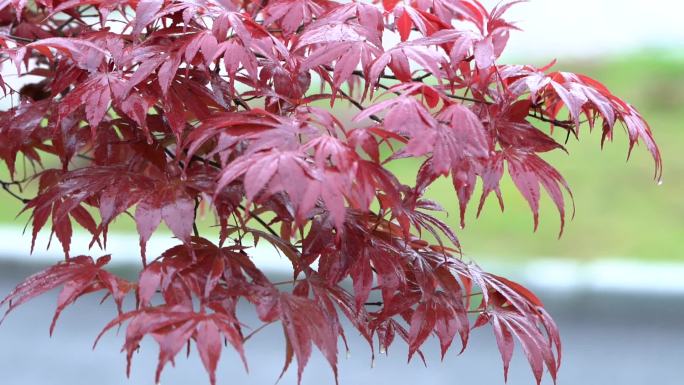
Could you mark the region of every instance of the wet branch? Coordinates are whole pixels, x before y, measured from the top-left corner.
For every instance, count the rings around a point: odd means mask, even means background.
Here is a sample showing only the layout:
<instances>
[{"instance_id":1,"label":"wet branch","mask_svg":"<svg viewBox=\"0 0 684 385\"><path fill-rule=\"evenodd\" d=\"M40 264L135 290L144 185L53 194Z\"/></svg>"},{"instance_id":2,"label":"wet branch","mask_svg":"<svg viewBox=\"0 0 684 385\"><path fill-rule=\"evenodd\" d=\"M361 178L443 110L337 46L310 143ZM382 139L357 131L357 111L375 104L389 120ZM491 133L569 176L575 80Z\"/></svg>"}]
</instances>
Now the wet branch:
<instances>
[{"instance_id":1,"label":"wet branch","mask_svg":"<svg viewBox=\"0 0 684 385\"><path fill-rule=\"evenodd\" d=\"M13 186L20 186L20 182L12 182L0 181L0 187L8 193L9 195L18 200L24 204L30 203L30 199L25 198L12 191L10 187Z\"/></svg>"}]
</instances>

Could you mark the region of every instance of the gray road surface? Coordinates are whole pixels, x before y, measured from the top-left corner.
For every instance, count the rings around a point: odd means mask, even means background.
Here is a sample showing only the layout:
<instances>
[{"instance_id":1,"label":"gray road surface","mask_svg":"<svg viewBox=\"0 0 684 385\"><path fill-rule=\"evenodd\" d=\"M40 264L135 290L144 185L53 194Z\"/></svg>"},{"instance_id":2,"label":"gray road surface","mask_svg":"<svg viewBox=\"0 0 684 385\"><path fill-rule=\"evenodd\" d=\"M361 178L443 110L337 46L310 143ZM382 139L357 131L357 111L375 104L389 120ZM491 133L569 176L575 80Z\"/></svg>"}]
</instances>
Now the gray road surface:
<instances>
[{"instance_id":1,"label":"gray road surface","mask_svg":"<svg viewBox=\"0 0 684 385\"><path fill-rule=\"evenodd\" d=\"M684 381L681 370L684 357L684 297L641 297L603 293L586 293L546 293L542 298L560 326L564 344L564 359L559 378L559 385L649 385L683 385ZM110 333L102 341L95 351L90 350L93 339L115 312L112 303L98 305L98 298L84 298L63 314L53 337L48 338L48 328L54 307L56 292L25 305L10 316L0 328L0 385L153 385L157 351L154 344L148 341L134 359L130 380L125 377L125 357L120 351L123 336ZM340 360L340 384L357 385L373 383L399 385L440 385L503 384L499 354L487 328L474 332L468 350L460 357L451 352L443 363L439 360L437 343L432 343L425 351L429 363L426 369L418 359L406 366L406 348L397 343L389 353L376 359L374 368L370 367L369 351L360 338L350 334L351 356ZM249 375L244 373L235 353L225 348L218 372L218 384L273 385L280 371L284 356L282 336L278 324L265 329L245 346L251 369ZM198 357L194 354L188 359L179 355L175 369L169 366L163 373L161 384L169 385L209 384ZM319 354L315 353L304 374L303 385L334 384L331 372ZM4 264L0 268L0 292L3 296L23 277L36 268ZM521 351L516 349L508 383L514 385L534 385L534 380ZM296 384L296 370L292 368L279 383L285 385ZM543 384L552 384L547 377Z\"/></svg>"}]
</instances>

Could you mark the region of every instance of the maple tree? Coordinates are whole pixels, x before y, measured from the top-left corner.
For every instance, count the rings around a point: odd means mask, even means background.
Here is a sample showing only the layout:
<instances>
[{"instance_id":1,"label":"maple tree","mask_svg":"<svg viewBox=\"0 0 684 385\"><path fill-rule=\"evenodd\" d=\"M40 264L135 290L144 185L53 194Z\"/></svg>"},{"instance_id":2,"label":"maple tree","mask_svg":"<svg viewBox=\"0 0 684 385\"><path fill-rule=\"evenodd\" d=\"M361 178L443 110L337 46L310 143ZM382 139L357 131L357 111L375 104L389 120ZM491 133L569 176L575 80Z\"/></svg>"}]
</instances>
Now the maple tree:
<instances>
[{"instance_id":1,"label":"maple tree","mask_svg":"<svg viewBox=\"0 0 684 385\"><path fill-rule=\"evenodd\" d=\"M144 336L152 336L161 349L156 377L184 346L194 343L213 385L224 339L247 361L242 349L249 337L237 314L238 302L250 302L264 325L280 322L286 343L285 370L296 359L299 380L315 345L337 373L338 340L345 340L341 317L346 317L374 351L386 351L398 337L407 343L412 358L431 335L438 337L443 356L456 338L464 350L472 329L491 324L506 372L517 339L539 384L545 369L555 381L561 358L559 331L540 300L525 287L462 260L457 233L432 214L442 208L422 195L439 177L451 177L459 204L461 227L478 182L482 187L478 211L492 192L504 208L499 185L506 171L531 208L536 229L542 188L559 209L562 233L570 190L560 173L540 155L565 147L552 137L554 128L577 138L582 124L600 128L603 141L611 139L616 126L625 127L631 147L642 141L655 160L655 177L660 178L661 158L649 127L636 109L587 76L531 66L497 64L514 25L503 19L506 10L520 1L504 2L489 11L476 0L419 0L341 3L325 0L1 0L0 60L5 78L9 67L29 77L19 89L0 77L0 87L16 103L0 115L0 155L13 179L1 182L4 190L24 202L32 227L34 248L37 234L47 226L63 248L65 260L25 280L2 301L8 311L46 291L62 287L52 328L61 311L85 294L103 291L115 300L119 313L103 331L127 323L124 348L129 362ZM92 245L106 249L108 227L116 218L130 215L139 232L142 270L136 283L125 280L104 269L112 257L71 256L70 248L74 224L92 234ZM269 242L291 261L294 274L288 287L273 281L249 258L257 242ZM163 221L180 243L160 255L147 256L146 243ZM385 166L405 157L421 163L413 185L405 185ZM201 235L195 222L200 209L214 214L219 230L215 236ZM17 177L17 157L38 169L29 179ZM36 180L37 194L31 199L22 196L24 185ZM126 296L135 296L135 309L123 309ZM358 110L351 122L340 117L348 110Z\"/></svg>"}]
</instances>

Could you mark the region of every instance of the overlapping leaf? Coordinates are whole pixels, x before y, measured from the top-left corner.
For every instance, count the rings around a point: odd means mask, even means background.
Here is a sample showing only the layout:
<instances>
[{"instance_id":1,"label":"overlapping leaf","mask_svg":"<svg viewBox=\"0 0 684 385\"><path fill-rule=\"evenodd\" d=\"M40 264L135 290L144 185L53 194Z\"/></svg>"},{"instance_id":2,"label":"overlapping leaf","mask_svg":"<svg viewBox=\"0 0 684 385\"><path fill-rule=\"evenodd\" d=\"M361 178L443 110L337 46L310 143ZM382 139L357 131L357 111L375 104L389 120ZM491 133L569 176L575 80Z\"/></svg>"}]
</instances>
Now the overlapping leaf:
<instances>
[{"instance_id":1,"label":"overlapping leaf","mask_svg":"<svg viewBox=\"0 0 684 385\"><path fill-rule=\"evenodd\" d=\"M134 287L131 283L108 272L102 268L110 261L111 256L99 257L96 262L90 256L78 256L57 264L28 278L23 282L16 286L14 290L0 302L0 307L9 304L9 308L5 313L5 317L17 307L38 296L58 287L63 287L57 298L57 308L50 327L50 334L52 334L57 320L64 309L82 296L96 291L105 290L114 300L120 313L122 309L124 297Z\"/></svg>"},{"instance_id":2,"label":"overlapping leaf","mask_svg":"<svg viewBox=\"0 0 684 385\"><path fill-rule=\"evenodd\" d=\"M237 326L237 320L223 313L199 313L181 305L176 305L142 309L122 314L105 327L100 336L110 329L127 321L126 339L123 349L127 354L127 373L129 374L133 354L139 347L140 341L147 335L153 337L159 346L159 360L156 372L155 382L159 383L164 366L169 362L174 363L175 357L191 340L195 341L202 363L209 374L211 385L216 383L216 367L221 355L223 338L229 342L240 355L246 367L247 365L243 349L243 338Z\"/></svg>"}]
</instances>

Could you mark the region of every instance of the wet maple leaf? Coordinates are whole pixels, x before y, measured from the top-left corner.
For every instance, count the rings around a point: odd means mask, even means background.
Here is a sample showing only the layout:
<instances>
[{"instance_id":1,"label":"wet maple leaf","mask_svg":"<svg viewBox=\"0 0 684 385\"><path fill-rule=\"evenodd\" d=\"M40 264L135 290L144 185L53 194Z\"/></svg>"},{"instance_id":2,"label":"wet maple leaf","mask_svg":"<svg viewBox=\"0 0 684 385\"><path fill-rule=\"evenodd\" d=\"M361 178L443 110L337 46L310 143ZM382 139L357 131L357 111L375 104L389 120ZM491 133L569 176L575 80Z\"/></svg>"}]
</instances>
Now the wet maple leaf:
<instances>
[{"instance_id":1,"label":"wet maple leaf","mask_svg":"<svg viewBox=\"0 0 684 385\"><path fill-rule=\"evenodd\" d=\"M100 257L95 262L90 256L77 256L33 275L20 284L0 302L0 306L10 304L3 319L18 306L42 294L61 286L63 287L57 298L57 308L49 329L51 335L62 311L82 296L91 293L102 290L106 290L108 294L112 296L120 312L122 311L123 301L126 295L134 287L131 283L108 272L102 268L111 260L111 256Z\"/></svg>"}]
</instances>

